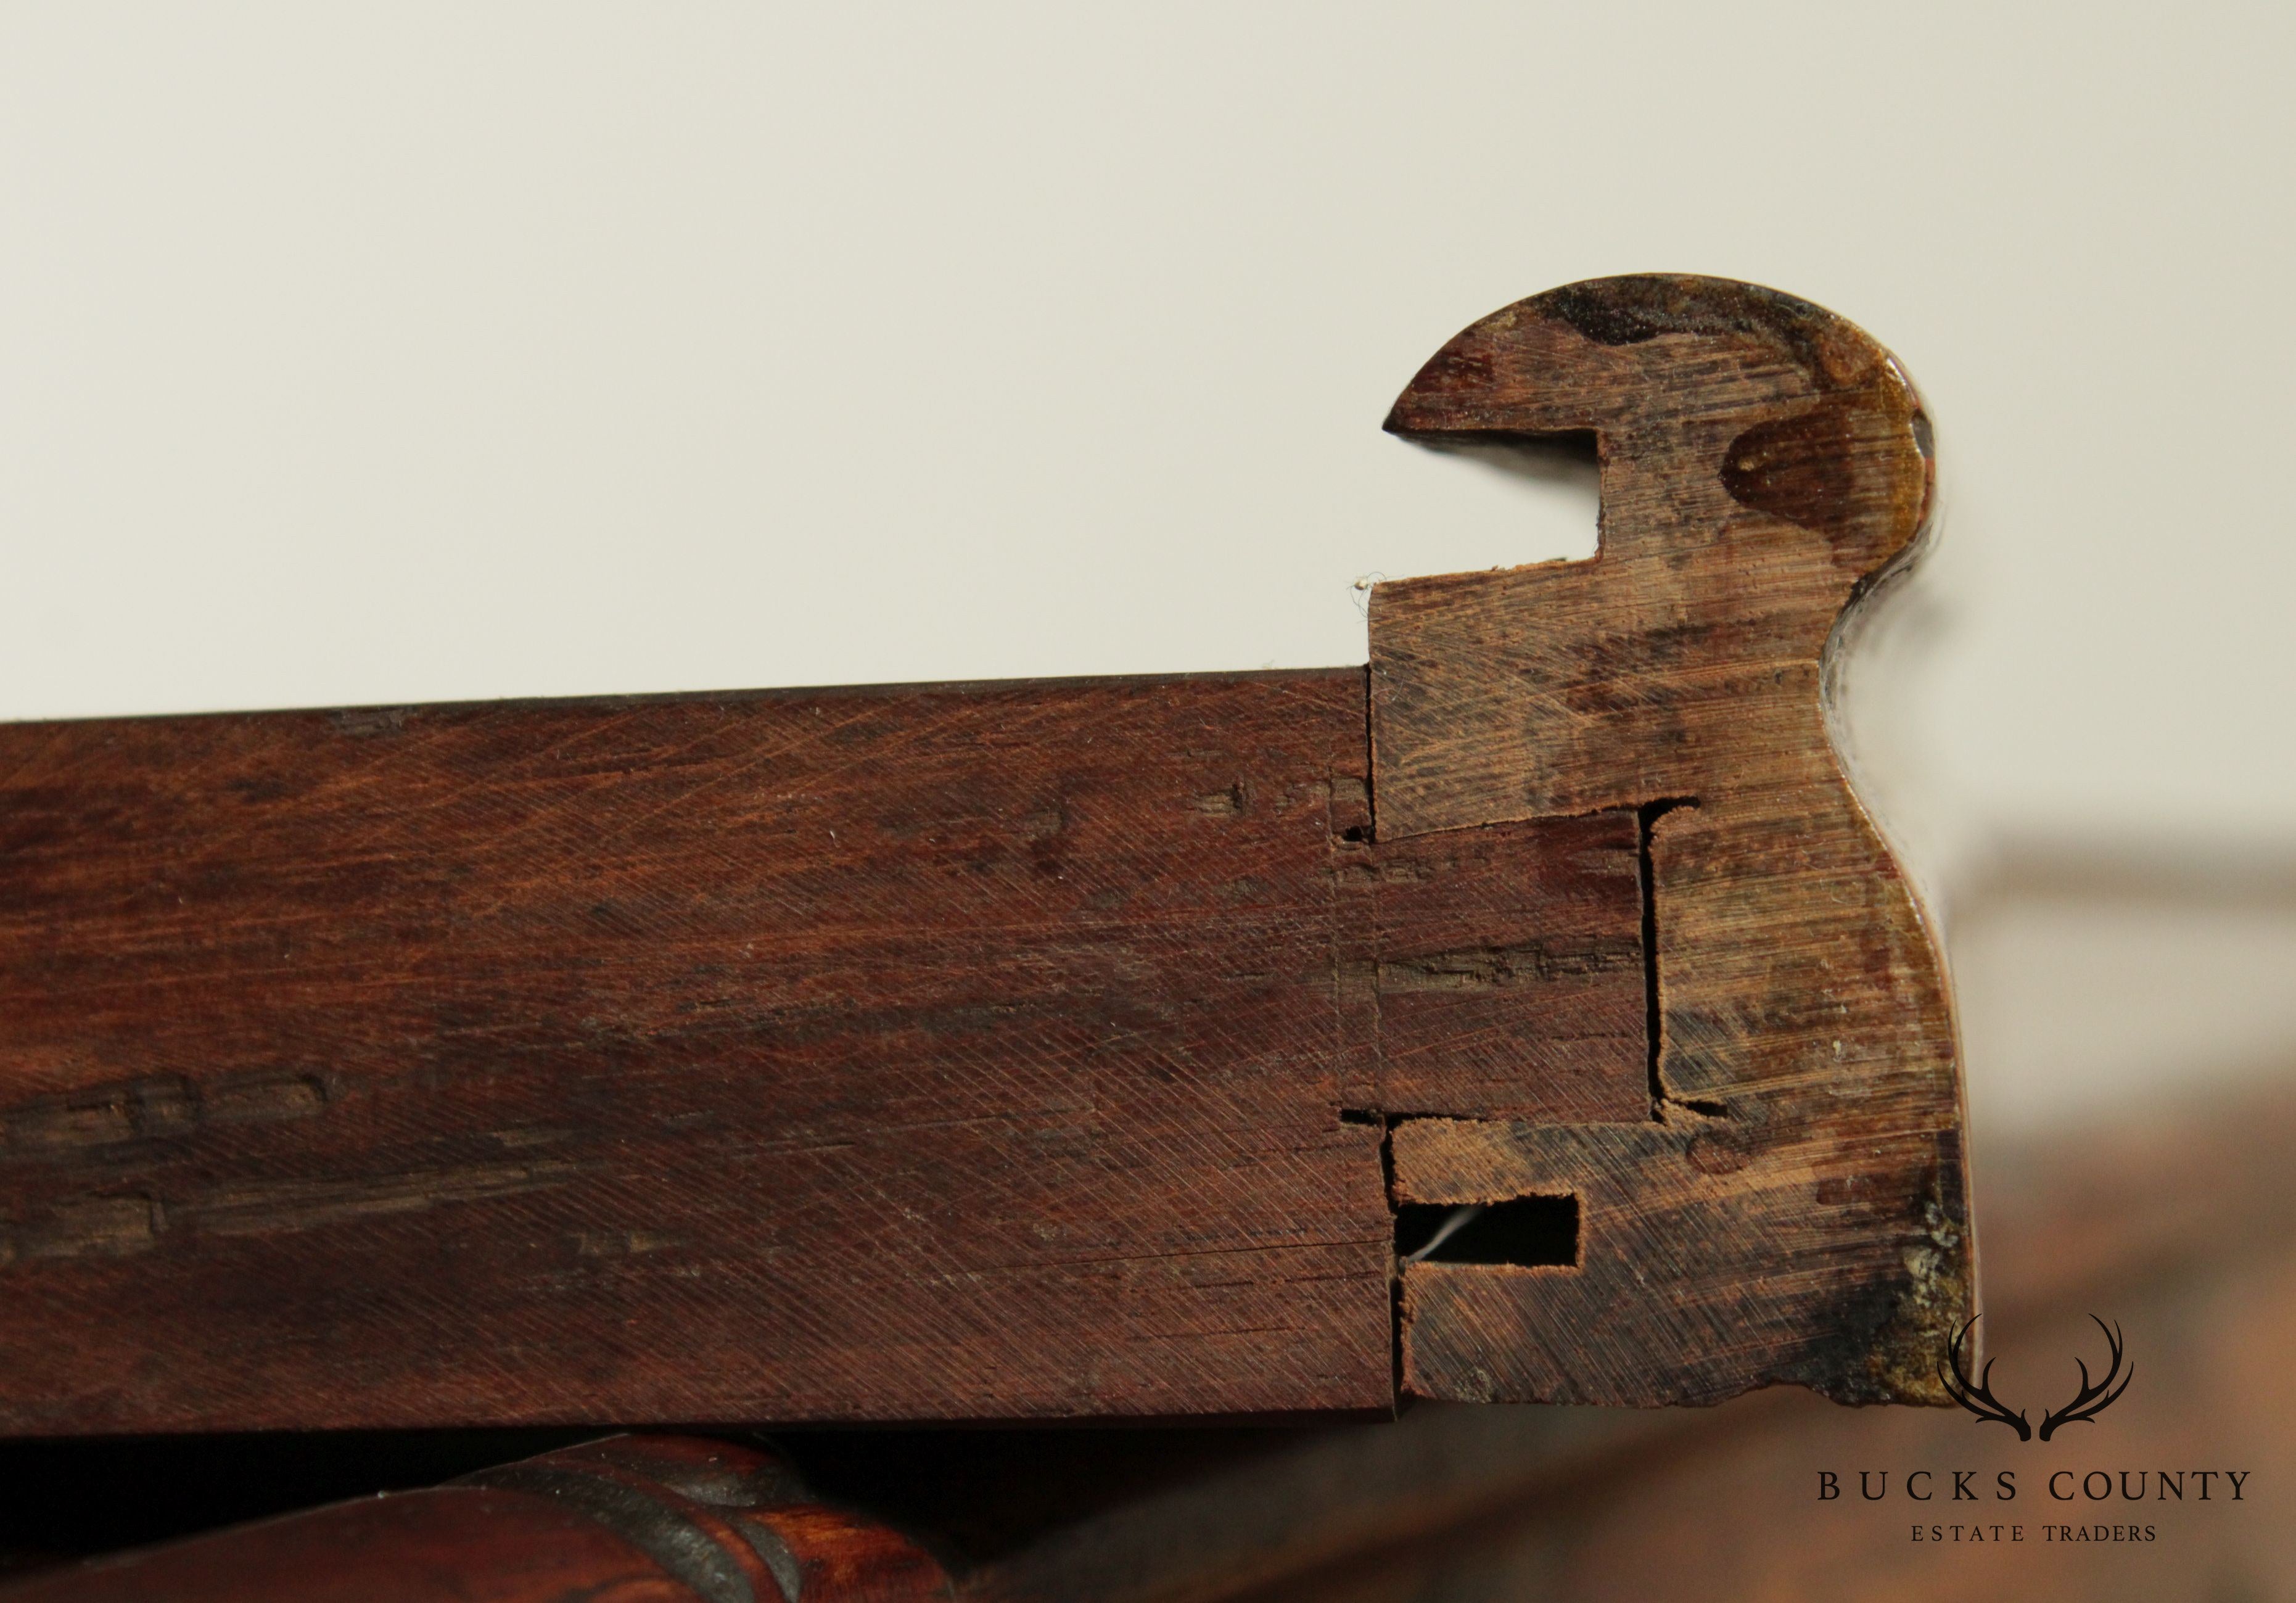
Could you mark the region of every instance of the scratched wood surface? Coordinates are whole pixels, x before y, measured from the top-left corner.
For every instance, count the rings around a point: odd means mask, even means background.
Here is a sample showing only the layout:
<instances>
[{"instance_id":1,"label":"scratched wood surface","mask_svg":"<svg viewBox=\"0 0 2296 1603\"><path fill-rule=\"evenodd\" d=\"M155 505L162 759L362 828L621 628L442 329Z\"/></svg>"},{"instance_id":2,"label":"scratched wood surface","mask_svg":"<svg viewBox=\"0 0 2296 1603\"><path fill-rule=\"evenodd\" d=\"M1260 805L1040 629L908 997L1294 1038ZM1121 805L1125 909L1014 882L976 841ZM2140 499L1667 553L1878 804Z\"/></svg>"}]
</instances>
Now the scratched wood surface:
<instances>
[{"instance_id":1,"label":"scratched wood surface","mask_svg":"<svg viewBox=\"0 0 2296 1603\"><path fill-rule=\"evenodd\" d=\"M685 1500L640 1513L634 1534L676 1534L688 1501L740 1525L746 1508L853 1509L840 1526L896 1554L919 1542L945 1566L958 1597L990 1603L1375 1603L1573 1599L2015 1597L2068 1600L2263 1598L2296 1568L2296 1525L2278 1515L2296 1466L2296 1397L2284 1359L2296 1333L2296 1178L2284 1156L2296 1135L2296 1101L2284 1080L2195 1106L2193 1097L1988 1155L1988 1251L2000 1389L2036 1410L2061 1402L2103 1353L2092 1311L2124 1325L2137 1379L2103 1420L2049 1443L2021 1443L1956 1410L1841 1409L1784 1390L1712 1410L1499 1409L1426 1404L1396 1422L1345 1422L1284 1429L803 1431L773 1443L810 1495L745 1458L709 1466L662 1441L611 1444L611 1456ZM247 1443L167 1443L171 1471L147 1476L153 1443L19 1443L7 1451L19 1494L0 1508L0 1542L45 1533L87 1506L132 1502L146 1533L165 1518L168 1488L244 1461ZM8 1603L94 1603L142 1579L136 1597L184 1597L184 1579L236 1550L242 1581L260 1551L269 1585L227 1595L316 1599L346 1565L324 1525L292 1520L155 1555L146 1567L56 1569ZM640 1562L605 1529L565 1538L566 1525L504 1522L455 1597L479 1599L529 1538L564 1582L550 1603L595 1602L606 1581ZM2022 1543L1908 1542L1908 1525L1978 1518L2021 1522ZM554 1470L598 1465L594 1449L470 1478L471 1484L555 1491ZM2100 1465L2152 1477L2148 1500L2092 1503L2072 1489ZM2044 1524L2157 1523L2153 1543L2045 1541ZM373 1546L385 1552L451 1509L398 1496ZM2015 1474L2019 1497L1956 1502L1952 1469ZM394 1483L371 1466L326 1495L439 1480L446 1469ZM1857 1469L1890 1472L1889 1499L1862 1501ZM1906 1496L1903 1476L1928 1468L1936 1492L1926 1507ZM1819 1470L1844 1473L1844 1500L1815 1501ZM2228 1502L2226 1467L2247 1473L2243 1501ZM2156 1484L2161 1468L2183 1474L2173 1501Z\"/></svg>"},{"instance_id":2,"label":"scratched wood surface","mask_svg":"<svg viewBox=\"0 0 2296 1603\"><path fill-rule=\"evenodd\" d=\"M1419 1264L1404 1270L1406 1380L1431 1396L1705 1402L1770 1381L1795 1380L1841 1399L1939 1398L1935 1356L1973 1301L1956 1032L1939 960L1919 906L1846 781L1827 736L1833 647L1849 608L1906 563L1927 522L1932 480L1930 430L1916 392L1890 354L1849 323L1798 299L1724 280L1648 275L1574 285L1506 308L1455 337L1406 389L1388 423L1399 434L1445 440L1593 433L1599 451L1603 516L1595 560L1379 585L1371 605L1374 776L1382 840L1604 808L1635 807L1648 830L1657 1020L1652 1117L1636 1124L1427 1120L1399 1129L1393 1147L1399 1197L1465 1204L1550 1189L1580 1196L1583 1259L1571 1270Z\"/></svg>"},{"instance_id":3,"label":"scratched wood surface","mask_svg":"<svg viewBox=\"0 0 2296 1603\"><path fill-rule=\"evenodd\" d=\"M1913 551L1931 485L1927 423L1896 364L1857 329L1790 296L1715 280L1635 277L1575 285L1497 313L1452 341L1404 392L1389 426L1426 439L1592 438L1603 461L1603 546L1596 560L1377 586L1365 670L28 724L0 728L0 1422L9 1434L421 1425L1177 1417L1390 1410L1400 1391L1439 1398L1673 1403L1792 1381L1847 1401L1941 1401L1934 1358L1972 1301L1954 1024L1920 908L1844 781L1826 735L1828 665L1849 610Z\"/></svg>"},{"instance_id":4,"label":"scratched wood surface","mask_svg":"<svg viewBox=\"0 0 2296 1603\"><path fill-rule=\"evenodd\" d=\"M1347 672L94 722L0 729L0 1012L8 1030L0 1125L0 1426L23 1433L576 1420L972 1418L1387 1410L1395 1397L1382 1097L1438 1111L1585 1118L1644 1107L1643 969L1632 819L1616 813L1380 851L1365 834L1364 677Z\"/></svg>"}]
</instances>

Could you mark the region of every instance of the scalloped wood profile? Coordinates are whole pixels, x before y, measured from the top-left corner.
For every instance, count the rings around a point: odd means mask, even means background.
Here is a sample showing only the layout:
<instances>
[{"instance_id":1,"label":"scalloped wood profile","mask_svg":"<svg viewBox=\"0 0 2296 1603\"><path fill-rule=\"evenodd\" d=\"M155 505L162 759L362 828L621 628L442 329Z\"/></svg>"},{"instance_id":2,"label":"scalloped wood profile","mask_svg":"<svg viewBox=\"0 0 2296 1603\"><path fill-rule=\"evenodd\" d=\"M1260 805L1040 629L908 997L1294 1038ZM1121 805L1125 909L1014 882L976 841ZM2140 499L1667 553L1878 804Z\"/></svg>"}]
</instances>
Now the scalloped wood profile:
<instances>
[{"instance_id":1,"label":"scalloped wood profile","mask_svg":"<svg viewBox=\"0 0 2296 1603\"><path fill-rule=\"evenodd\" d=\"M0 727L0 1432L20 1434L538 1423L1163 1418L1390 1412L1400 1394L1659 1404L1792 1380L1846 1400L1941 1401L1934 1367L1971 1296L1953 1026L1937 959L1910 892L1843 782L1825 735L1824 663L1843 610L1912 548L1930 493L1925 424L1903 374L1865 335L1805 302L1717 280L1637 277L1570 287L1498 313L1447 345L1398 401L1390 426L1423 438L1592 433L1603 456L1603 531L1595 560L1378 586L1364 669L121 719Z\"/></svg>"},{"instance_id":2,"label":"scalloped wood profile","mask_svg":"<svg viewBox=\"0 0 2296 1603\"><path fill-rule=\"evenodd\" d=\"M1431 358L1395 405L1387 427L1427 440L1594 434L1601 469L1600 553L1594 560L1378 585L1371 606L1374 786L1381 841L1625 808L1642 818L1654 973L1649 1119L1634 1124L1409 1120L1394 1134L1394 1188L1404 1202L1468 1204L1559 1189L1579 1197L1582 1251L1574 1268L1410 1263L1403 1271L1405 1385L1426 1396L1608 1402L1704 1402L1784 1379L1849 1401L1940 1398L1937 1358L1970 1311L1972 1283L1956 1035L1939 960L1916 900L1847 784L1828 736L1829 649L1851 611L1914 555L1932 499L1931 432L1914 388L1890 355L1854 326L1808 302L1734 281L1657 275L1584 282L1517 303L1469 327Z\"/></svg>"}]
</instances>

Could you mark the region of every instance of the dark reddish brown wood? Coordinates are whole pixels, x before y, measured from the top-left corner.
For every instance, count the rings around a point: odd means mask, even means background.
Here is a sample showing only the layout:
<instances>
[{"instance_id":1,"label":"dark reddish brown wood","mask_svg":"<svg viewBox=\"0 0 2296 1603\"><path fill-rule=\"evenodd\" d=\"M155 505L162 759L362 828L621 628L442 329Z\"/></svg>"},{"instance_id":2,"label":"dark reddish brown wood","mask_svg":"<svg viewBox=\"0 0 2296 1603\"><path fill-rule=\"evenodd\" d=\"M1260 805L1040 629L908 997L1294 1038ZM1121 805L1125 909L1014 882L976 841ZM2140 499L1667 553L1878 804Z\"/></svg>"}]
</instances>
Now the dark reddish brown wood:
<instances>
[{"instance_id":1,"label":"dark reddish brown wood","mask_svg":"<svg viewBox=\"0 0 2296 1603\"><path fill-rule=\"evenodd\" d=\"M1636 818L1615 810L1577 818L1404 838L1360 853L1349 865L1373 885L1377 1046L1374 1106L1391 1116L1443 1114L1556 1122L1649 1119Z\"/></svg>"},{"instance_id":2,"label":"dark reddish brown wood","mask_svg":"<svg viewBox=\"0 0 2296 1603\"><path fill-rule=\"evenodd\" d=\"M2092 1311L2123 1325L2140 1372L2127 1396L2087 1434L2021 1443L1956 1410L1840 1409L1784 1391L1702 1410L1417 1408L1398 1422L1296 1430L797 1433L778 1442L813 1487L914 1535L946 1563L961 1597L1000 1603L1457 1599L1844 1597L1890 1600L1994 1594L2079 1601L2190 1597L2191 1579L2255 1581L2296 1573L2296 1525L2284 1517L2296 1467L2296 1397L2284 1357L2296 1335L2296 1178L2284 1156L2296 1137L2296 1104L2284 1086L2255 1088L2230 1104L2151 1107L2032 1147L1988 1148L1988 1249L1998 1388L2036 1414L2071 1394L2077 1357L2103 1357ZM2099 1468L2183 1472L2180 1500L2057 1501L2048 1475ZM2023 1543L1909 1543L1911 1522L1999 1517L2025 1525ZM2042 1523L2156 1523L2157 1541L2059 1545L2043 1540ZM2199 1500L2195 1469L2246 1471L2244 1501ZM1924 1513L1902 1494L1903 1476L1928 1468L1939 1492ZM1857 1492L1857 1469L1890 1470L1891 1496L1869 1505ZM1814 1500L1818 1470L1849 1471L1843 1500ZM1989 1494L1974 1512L1950 1496L1956 1467ZM2005 1504L1990 1498L1998 1470L2013 1472L2021 1492ZM81 1600L60 1574L46 1599Z\"/></svg>"},{"instance_id":3,"label":"dark reddish brown wood","mask_svg":"<svg viewBox=\"0 0 2296 1603\"><path fill-rule=\"evenodd\" d=\"M2107 1348L2092 1312L2125 1328L2135 1381L2098 1422L2025 1443L1956 1409L1842 1409L1783 1389L1706 1410L1418 1408L1394 1424L1283 1434L1273 1446L1232 1438L1178 1476L1043 1520L968 1575L961 1594L983 1603L1425 1603L1824 1599L1879 1603L1992 1598L2087 1603L2276 1597L2296 1570L2296 1393L2286 1356L2296 1339L2295 1107L2284 1048L2258 1064L2276 1076L2223 1100L2177 1084L2152 1105L2091 1116L2040 1144L1988 1145L1983 1159L1994 1385L2036 1421L2103 1368ZM877 1500L937 1533L980 1497L956 1475L905 1481L887 1453L875 1477L848 1469L841 1489ZM1037 1507L1035 1463L1005 1454L999 1506ZM1103 1476L1146 1461L1156 1447L1131 1433L1098 1443ZM2154 1525L2151 1541L2053 1541L2046 1526ZM2114 1475L2113 1496L2095 1502L2076 1490L2097 1468ZM1859 1471L1890 1476L1882 1500L1863 1500ZM1934 1492L1925 1503L1907 1495L1906 1476L1925 1469ZM2121 1470L2147 1476L2141 1502L2122 1497ZM985 1476L1000 1466L995 1440L972 1449ZM1841 1498L1818 1500L1820 1471L1840 1476ZM2242 1501L2231 1501L2226 1468L2246 1475ZM1954 1497L1956 1469L1978 1496ZM2199 1469L2216 1476L2203 1502ZM1997 1496L2005 1470L2018 1495Z\"/></svg>"},{"instance_id":4,"label":"dark reddish brown wood","mask_svg":"<svg viewBox=\"0 0 2296 1603\"><path fill-rule=\"evenodd\" d=\"M1928 504L1927 429L1909 385L1878 345L1807 302L1721 281L1642 277L1575 286L1504 311L1453 341L1404 395L1391 426L1429 437L1592 432L1604 464L1603 550L1595 562L1384 584L1373 592L1371 670L103 721L0 728L0 1428L13 1434L578 1421L972 1419L1386 1411L1404 1388L1433 1397L1661 1403L1794 1380L1845 1400L1941 1399L1932 1354L1972 1303L1953 1020L1920 910L1844 781L1826 736L1825 674L1846 609L1908 555ZM1397 1261L1426 1212L1568 1198L1570 1240Z\"/></svg>"},{"instance_id":5,"label":"dark reddish brown wood","mask_svg":"<svg viewBox=\"0 0 2296 1603\"><path fill-rule=\"evenodd\" d=\"M930 1555L883 1524L816 1501L780 1464L760 1452L722 1443L670 1437L619 1437L550 1454L434 1489L349 1502L141 1553L63 1568L0 1589L11 1603L215 1602L254 1599L278 1603L899 1603L951 1596L947 1575Z\"/></svg>"},{"instance_id":6,"label":"dark reddish brown wood","mask_svg":"<svg viewBox=\"0 0 2296 1603\"><path fill-rule=\"evenodd\" d=\"M1572 1114L1640 1097L1642 981L1630 828L1613 815L1387 856L1364 841L1364 679L1348 672L15 726L0 736L0 1012L8 1020L0 1161L0 1422L16 1433L609 1419L956 1418L1383 1410L1392 1405L1390 1221L1378 1126L1341 1120L1392 1093L1433 1111Z\"/></svg>"}]
</instances>

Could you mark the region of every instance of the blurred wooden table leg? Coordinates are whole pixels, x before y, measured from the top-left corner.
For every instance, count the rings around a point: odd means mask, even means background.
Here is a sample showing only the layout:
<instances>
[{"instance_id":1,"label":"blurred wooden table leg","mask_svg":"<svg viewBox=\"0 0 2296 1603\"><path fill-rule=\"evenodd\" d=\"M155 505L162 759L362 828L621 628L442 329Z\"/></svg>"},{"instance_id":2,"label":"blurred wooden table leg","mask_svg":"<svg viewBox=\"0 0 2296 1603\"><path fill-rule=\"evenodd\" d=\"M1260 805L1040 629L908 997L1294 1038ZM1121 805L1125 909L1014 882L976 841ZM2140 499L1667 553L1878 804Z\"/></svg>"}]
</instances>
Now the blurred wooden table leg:
<instances>
[{"instance_id":1,"label":"blurred wooden table leg","mask_svg":"<svg viewBox=\"0 0 2296 1603\"><path fill-rule=\"evenodd\" d=\"M935 1559L890 1528L811 1500L792 1475L767 1455L720 1442L669 1436L622 1436L560 1451L430 1489L339 1504L145 1551L56 1570L0 1589L9 1603L341 1603L384 1598L405 1603L866 1603L949 1597L949 1581Z\"/></svg>"}]
</instances>

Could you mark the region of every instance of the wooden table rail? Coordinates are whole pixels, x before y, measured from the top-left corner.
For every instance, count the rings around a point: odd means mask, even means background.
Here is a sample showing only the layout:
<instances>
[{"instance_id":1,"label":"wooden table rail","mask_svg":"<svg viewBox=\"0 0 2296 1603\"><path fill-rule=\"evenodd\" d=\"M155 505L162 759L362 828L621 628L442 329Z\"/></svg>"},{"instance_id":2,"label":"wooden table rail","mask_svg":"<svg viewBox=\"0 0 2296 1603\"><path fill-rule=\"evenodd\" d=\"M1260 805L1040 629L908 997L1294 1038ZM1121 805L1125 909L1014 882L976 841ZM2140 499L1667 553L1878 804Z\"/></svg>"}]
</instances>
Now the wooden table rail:
<instances>
[{"instance_id":1,"label":"wooden table rail","mask_svg":"<svg viewBox=\"0 0 2296 1603\"><path fill-rule=\"evenodd\" d=\"M19 1434L530 1424L1221 1418L1391 1412L1400 1397L1671 1404L1789 1381L1845 1401L1940 1402L1936 1358L1972 1309L1955 1032L1938 957L1915 900L1847 785L1828 739L1829 664L1849 616L1915 553L1931 497L1930 430L1898 364L1851 325L1789 295L1716 279L1644 275L1570 285L1495 313L1443 346L1397 401L1388 428L1416 440L1575 440L1599 456L1603 514L1595 559L1378 585L1367 668L97 720L0 727L0 1432Z\"/></svg>"}]
</instances>

